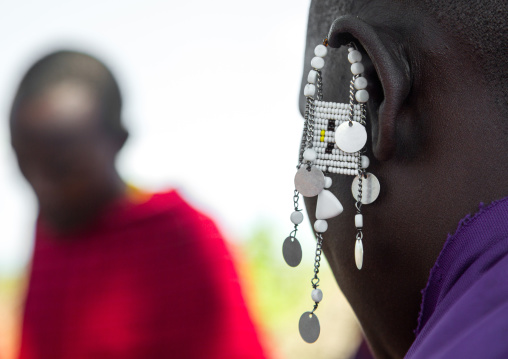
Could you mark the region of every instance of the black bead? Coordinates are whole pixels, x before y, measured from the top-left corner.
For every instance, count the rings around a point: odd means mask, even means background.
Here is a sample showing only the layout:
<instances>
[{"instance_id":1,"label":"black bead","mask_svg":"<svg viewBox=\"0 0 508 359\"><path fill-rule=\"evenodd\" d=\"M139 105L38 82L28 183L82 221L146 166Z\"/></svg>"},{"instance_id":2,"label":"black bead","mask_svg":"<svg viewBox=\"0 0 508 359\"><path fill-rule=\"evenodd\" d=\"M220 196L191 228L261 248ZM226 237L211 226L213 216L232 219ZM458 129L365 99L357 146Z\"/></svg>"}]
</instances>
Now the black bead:
<instances>
[{"instance_id":1,"label":"black bead","mask_svg":"<svg viewBox=\"0 0 508 359\"><path fill-rule=\"evenodd\" d=\"M331 119L329 119L328 122L328 126L327 130L330 131L334 131L335 129L335 120Z\"/></svg>"}]
</instances>

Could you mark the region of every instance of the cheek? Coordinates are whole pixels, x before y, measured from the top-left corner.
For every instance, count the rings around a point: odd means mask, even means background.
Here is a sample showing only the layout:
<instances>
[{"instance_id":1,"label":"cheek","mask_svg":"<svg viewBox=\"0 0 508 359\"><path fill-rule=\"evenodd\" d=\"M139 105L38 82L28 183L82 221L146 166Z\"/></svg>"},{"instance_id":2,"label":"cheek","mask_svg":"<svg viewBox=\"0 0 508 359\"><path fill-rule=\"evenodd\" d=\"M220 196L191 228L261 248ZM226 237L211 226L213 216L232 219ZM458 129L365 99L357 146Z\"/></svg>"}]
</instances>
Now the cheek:
<instances>
[{"instance_id":1,"label":"cheek","mask_svg":"<svg viewBox=\"0 0 508 359\"><path fill-rule=\"evenodd\" d=\"M91 200L100 193L102 188L107 184L107 180L111 173L112 165L110 159L99 151L92 150L81 156L77 156L74 163L66 175L62 177L61 186L62 192L71 199L78 200L87 201Z\"/></svg>"},{"instance_id":2,"label":"cheek","mask_svg":"<svg viewBox=\"0 0 508 359\"><path fill-rule=\"evenodd\" d=\"M41 205L46 204L47 206L74 209L86 207L95 202L100 195L104 192L103 189L108 182L107 180L111 172L111 167L110 160L99 151L93 149L80 153L75 153L72 160L65 164L57 167L53 167L51 171L47 170L45 180L40 175L40 182L45 184L44 189L41 185L32 184L38 195Z\"/></svg>"}]
</instances>

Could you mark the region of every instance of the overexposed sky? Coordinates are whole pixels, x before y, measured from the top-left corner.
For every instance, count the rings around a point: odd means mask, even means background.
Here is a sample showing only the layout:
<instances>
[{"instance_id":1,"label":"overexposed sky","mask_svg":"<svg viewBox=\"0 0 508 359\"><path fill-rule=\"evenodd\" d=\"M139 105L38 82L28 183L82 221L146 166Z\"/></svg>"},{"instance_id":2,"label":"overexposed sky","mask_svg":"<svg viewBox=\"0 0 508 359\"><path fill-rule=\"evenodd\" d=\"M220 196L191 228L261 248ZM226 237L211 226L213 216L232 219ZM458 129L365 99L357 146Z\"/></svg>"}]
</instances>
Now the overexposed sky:
<instances>
[{"instance_id":1,"label":"overexposed sky","mask_svg":"<svg viewBox=\"0 0 508 359\"><path fill-rule=\"evenodd\" d=\"M108 1L18 0L3 3L0 15L0 32L3 40L0 63L0 274L16 272L23 268L30 256L36 206L33 194L18 171L9 142L8 117L11 100L21 76L36 59L54 50L69 49L85 51L105 61L117 76L124 95L124 118L131 136L119 158L118 166L123 178L134 185L155 191L173 187L181 189L188 200L217 220L223 231L233 240L242 240L259 223L272 224L281 242L291 229L289 218L292 208L293 180L302 123L297 105L309 0L205 1ZM315 244L309 240L310 249Z\"/></svg>"}]
</instances>

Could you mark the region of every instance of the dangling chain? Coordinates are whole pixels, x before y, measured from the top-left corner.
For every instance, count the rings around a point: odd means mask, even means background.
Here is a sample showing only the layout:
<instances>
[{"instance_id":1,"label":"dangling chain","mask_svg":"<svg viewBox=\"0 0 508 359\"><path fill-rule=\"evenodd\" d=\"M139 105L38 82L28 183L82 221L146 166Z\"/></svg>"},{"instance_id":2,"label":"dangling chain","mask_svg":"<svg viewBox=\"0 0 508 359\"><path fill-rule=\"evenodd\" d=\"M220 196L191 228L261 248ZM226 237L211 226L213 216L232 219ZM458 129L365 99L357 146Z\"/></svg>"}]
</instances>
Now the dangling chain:
<instances>
[{"instance_id":1,"label":"dangling chain","mask_svg":"<svg viewBox=\"0 0 508 359\"><path fill-rule=\"evenodd\" d=\"M358 189L357 200L355 206L357 210L357 214L360 215L362 214L361 210L362 204L362 195L363 179L367 177L365 171L361 165L361 154L359 151L356 155L357 157L358 179ZM363 125L365 125L366 113L366 107L364 104L360 104L360 110L361 114L359 122ZM362 233L363 223L361 227L357 227L356 240L362 241L363 237L363 231ZM354 75L351 86L354 86L354 81L359 75ZM350 94L350 102L353 99ZM350 106L352 108L353 106L352 101Z\"/></svg>"},{"instance_id":2,"label":"dangling chain","mask_svg":"<svg viewBox=\"0 0 508 359\"><path fill-rule=\"evenodd\" d=\"M298 190L295 189L294 192L293 200L294 204L294 211L297 212L301 212L302 210L303 209L299 209L299 203L298 205L299 199L299 194ZM298 230L298 224L296 223L294 223L294 228L290 235L291 236L295 238L296 238L296 234Z\"/></svg>"},{"instance_id":3,"label":"dangling chain","mask_svg":"<svg viewBox=\"0 0 508 359\"><path fill-rule=\"evenodd\" d=\"M349 112L348 117L349 125L352 126L352 124L354 116L354 109L355 91L354 84L355 80L360 76L358 75L353 75L353 76L350 82L349 99Z\"/></svg>"},{"instance_id":4,"label":"dangling chain","mask_svg":"<svg viewBox=\"0 0 508 359\"><path fill-rule=\"evenodd\" d=\"M307 127L307 131L306 144L305 148L310 148L313 146L314 128L315 118L314 120L315 110L315 102L313 98L309 97L307 98L308 110L308 115L307 120L308 122Z\"/></svg>"},{"instance_id":5,"label":"dangling chain","mask_svg":"<svg viewBox=\"0 0 508 359\"><path fill-rule=\"evenodd\" d=\"M322 247L323 237L321 233L316 233L317 240L315 256L314 271L314 275L312 279L311 278L311 282L313 289L317 289L319 285L320 280L318 276L319 272L321 258L322 252ZM313 309L311 313L314 313L315 311L318 307L319 302L317 301L316 300Z\"/></svg>"},{"instance_id":6,"label":"dangling chain","mask_svg":"<svg viewBox=\"0 0 508 359\"><path fill-rule=\"evenodd\" d=\"M314 275L311 281L312 288L315 290L318 288L320 280L318 276L319 272L320 265L322 252L322 246L323 238L322 233L316 231L315 234L317 239L315 256L314 269ZM321 70L316 69L316 87L317 91L316 96L317 101L321 101L323 97L322 88L322 75ZM308 137L312 146L314 131L314 125L315 103L313 98L307 96L307 101L311 103L311 117L312 129L311 133L312 135ZM317 310L320 300L314 302L313 310L309 313L313 314Z\"/></svg>"},{"instance_id":7,"label":"dangling chain","mask_svg":"<svg viewBox=\"0 0 508 359\"><path fill-rule=\"evenodd\" d=\"M301 142L300 147L297 169L299 169L304 160L303 158L303 154L307 145L308 141L308 124L309 114L311 110L311 102L309 98L307 98L305 109L304 118L304 125Z\"/></svg>"},{"instance_id":8,"label":"dangling chain","mask_svg":"<svg viewBox=\"0 0 508 359\"><path fill-rule=\"evenodd\" d=\"M365 172L363 169L359 168L358 192L357 197L357 202L356 200L355 206L357 210L357 214L361 215L361 210L362 204L361 199L362 201L362 195L363 177L365 176ZM362 240L363 236L362 227L357 227L356 241L357 240ZM360 156L358 156L360 162Z\"/></svg>"},{"instance_id":9,"label":"dangling chain","mask_svg":"<svg viewBox=\"0 0 508 359\"><path fill-rule=\"evenodd\" d=\"M315 101L313 97L307 97L306 101L305 120L304 130L304 134L306 141L305 145L301 146L300 153L300 162L304 161L303 160L303 151L307 148L312 148L313 146L314 133L315 115L315 107L316 109ZM316 70L317 74L316 81L317 95L316 97L319 102L322 98L322 76L320 70Z\"/></svg>"},{"instance_id":10,"label":"dangling chain","mask_svg":"<svg viewBox=\"0 0 508 359\"><path fill-rule=\"evenodd\" d=\"M363 179L366 175L365 171L361 165L361 154L359 153L357 154L358 160L358 177L359 175L358 190L357 201L355 205L357 209L357 214L361 214L362 198L362 185ZM360 105L361 111L361 116L360 123L365 126L366 122L366 106L363 104ZM362 228L358 228L357 234L356 238L361 240L363 237Z\"/></svg>"},{"instance_id":11,"label":"dangling chain","mask_svg":"<svg viewBox=\"0 0 508 359\"><path fill-rule=\"evenodd\" d=\"M317 100L320 101L321 101L323 96L322 89L322 75L321 70L316 70L317 74L316 84L317 92Z\"/></svg>"}]
</instances>

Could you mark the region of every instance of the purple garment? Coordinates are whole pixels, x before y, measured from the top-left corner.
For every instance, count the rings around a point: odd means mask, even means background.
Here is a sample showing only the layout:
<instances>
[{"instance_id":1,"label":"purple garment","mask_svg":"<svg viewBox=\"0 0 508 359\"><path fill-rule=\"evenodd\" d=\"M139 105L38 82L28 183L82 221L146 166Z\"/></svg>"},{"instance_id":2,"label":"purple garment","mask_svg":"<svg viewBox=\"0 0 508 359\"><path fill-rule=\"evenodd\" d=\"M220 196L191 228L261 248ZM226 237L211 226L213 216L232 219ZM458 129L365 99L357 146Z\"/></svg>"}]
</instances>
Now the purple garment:
<instances>
[{"instance_id":1,"label":"purple garment","mask_svg":"<svg viewBox=\"0 0 508 359\"><path fill-rule=\"evenodd\" d=\"M508 358L508 196L486 207L481 204L479 212L472 216L468 216L461 221L455 234L449 236L431 272L427 286L424 290L421 311L416 332L417 338L406 355L405 359L452 358Z\"/></svg>"}]
</instances>

